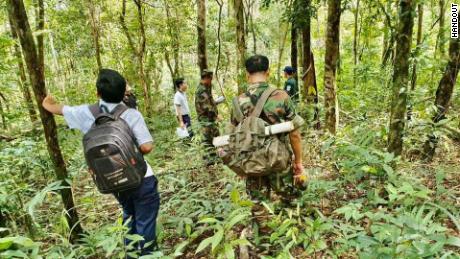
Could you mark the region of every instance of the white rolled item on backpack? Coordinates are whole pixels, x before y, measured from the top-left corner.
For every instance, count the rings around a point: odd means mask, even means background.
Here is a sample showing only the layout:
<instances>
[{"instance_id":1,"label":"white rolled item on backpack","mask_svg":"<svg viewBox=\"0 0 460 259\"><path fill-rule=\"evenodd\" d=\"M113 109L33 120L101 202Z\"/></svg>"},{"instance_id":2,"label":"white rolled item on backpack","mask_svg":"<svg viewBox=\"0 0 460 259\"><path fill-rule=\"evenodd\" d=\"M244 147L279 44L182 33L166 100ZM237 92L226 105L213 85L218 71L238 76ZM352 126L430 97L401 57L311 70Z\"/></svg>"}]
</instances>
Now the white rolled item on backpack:
<instances>
[{"instance_id":1,"label":"white rolled item on backpack","mask_svg":"<svg viewBox=\"0 0 460 259\"><path fill-rule=\"evenodd\" d=\"M294 124L292 121L287 121L289 122L285 122L273 125L267 126L265 128L265 134L266 136L278 134L291 132L295 129ZM230 136L228 135L223 135L225 136L220 136L213 138L213 144L215 147L219 147L224 146L229 144L229 140Z\"/></svg>"}]
</instances>

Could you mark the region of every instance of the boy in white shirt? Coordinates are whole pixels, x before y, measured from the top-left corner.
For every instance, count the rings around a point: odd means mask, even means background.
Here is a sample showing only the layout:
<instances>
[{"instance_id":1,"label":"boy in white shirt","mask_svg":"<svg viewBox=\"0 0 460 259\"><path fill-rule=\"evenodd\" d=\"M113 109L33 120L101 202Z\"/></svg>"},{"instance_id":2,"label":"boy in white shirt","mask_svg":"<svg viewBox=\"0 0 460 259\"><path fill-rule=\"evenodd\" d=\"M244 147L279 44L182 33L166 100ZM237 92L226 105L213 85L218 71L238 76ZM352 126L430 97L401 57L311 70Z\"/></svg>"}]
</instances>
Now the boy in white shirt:
<instances>
[{"instance_id":1,"label":"boy in white shirt","mask_svg":"<svg viewBox=\"0 0 460 259\"><path fill-rule=\"evenodd\" d=\"M158 182L149 164L147 162L147 170L143 182L138 188L116 193L113 194L116 197L123 209L123 219L125 223L129 219L129 234L138 234L145 239L139 243L140 254L145 255L151 253L156 246L156 219L158 214L160 202L160 197L157 188ZM118 72L108 69L101 69L96 83L97 93L99 99L98 103L101 111L110 112L122 102L125 94L126 86L126 81ZM94 116L90 110L89 105L71 106L63 105L56 102L52 96L48 95L43 101L42 105L48 111L56 115L63 115L66 122L71 129L77 129L84 133L88 132L95 120ZM135 109L129 108L120 116L128 125L132 131L140 152L147 154L151 152L153 148L153 139L149 131L141 113Z\"/></svg>"},{"instance_id":2,"label":"boy in white shirt","mask_svg":"<svg viewBox=\"0 0 460 259\"><path fill-rule=\"evenodd\" d=\"M185 129L186 127L189 133L189 137L193 137L193 133L191 129L191 124L190 111L187 98L186 93L188 86L184 78L177 78L174 83L176 90L174 97L174 107L179 124L179 127Z\"/></svg>"}]
</instances>

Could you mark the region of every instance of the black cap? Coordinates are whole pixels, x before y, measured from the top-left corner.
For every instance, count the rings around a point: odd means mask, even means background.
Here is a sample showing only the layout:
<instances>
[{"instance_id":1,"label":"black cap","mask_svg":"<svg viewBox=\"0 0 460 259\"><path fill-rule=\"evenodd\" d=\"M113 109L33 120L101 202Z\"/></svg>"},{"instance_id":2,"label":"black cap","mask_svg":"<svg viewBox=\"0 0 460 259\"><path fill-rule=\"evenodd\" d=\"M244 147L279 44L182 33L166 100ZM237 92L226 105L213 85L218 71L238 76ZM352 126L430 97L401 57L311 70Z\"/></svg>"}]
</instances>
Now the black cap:
<instances>
[{"instance_id":1,"label":"black cap","mask_svg":"<svg viewBox=\"0 0 460 259\"><path fill-rule=\"evenodd\" d=\"M289 74L292 74L296 72L294 68L290 66L286 66L283 71Z\"/></svg>"}]
</instances>

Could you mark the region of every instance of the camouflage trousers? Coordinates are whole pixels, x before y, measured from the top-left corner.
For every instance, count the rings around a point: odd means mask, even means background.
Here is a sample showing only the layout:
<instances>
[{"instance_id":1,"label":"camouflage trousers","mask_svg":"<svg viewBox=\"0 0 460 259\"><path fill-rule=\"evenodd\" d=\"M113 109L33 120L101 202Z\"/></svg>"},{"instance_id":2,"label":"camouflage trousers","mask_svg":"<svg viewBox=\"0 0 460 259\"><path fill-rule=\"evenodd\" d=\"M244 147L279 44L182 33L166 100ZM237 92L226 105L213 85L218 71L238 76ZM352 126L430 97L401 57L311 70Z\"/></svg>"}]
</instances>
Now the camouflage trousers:
<instances>
[{"instance_id":1,"label":"camouflage trousers","mask_svg":"<svg viewBox=\"0 0 460 259\"><path fill-rule=\"evenodd\" d=\"M272 200L273 195L275 200L280 200L284 205L289 203L300 195L300 191L294 186L294 180L292 171L282 174L272 174L267 176L255 177L246 177L246 190L251 199L254 204L251 210L252 214L253 220L259 232L267 234L269 231L265 226L270 217L269 213L262 203Z\"/></svg>"},{"instance_id":2,"label":"camouflage trousers","mask_svg":"<svg viewBox=\"0 0 460 259\"><path fill-rule=\"evenodd\" d=\"M217 156L213 144L213 138L218 136L220 135L219 130L216 123L201 123L202 126L201 129L202 134L203 138L203 144L206 150L206 154L204 158L208 163L215 162L216 156Z\"/></svg>"}]
</instances>

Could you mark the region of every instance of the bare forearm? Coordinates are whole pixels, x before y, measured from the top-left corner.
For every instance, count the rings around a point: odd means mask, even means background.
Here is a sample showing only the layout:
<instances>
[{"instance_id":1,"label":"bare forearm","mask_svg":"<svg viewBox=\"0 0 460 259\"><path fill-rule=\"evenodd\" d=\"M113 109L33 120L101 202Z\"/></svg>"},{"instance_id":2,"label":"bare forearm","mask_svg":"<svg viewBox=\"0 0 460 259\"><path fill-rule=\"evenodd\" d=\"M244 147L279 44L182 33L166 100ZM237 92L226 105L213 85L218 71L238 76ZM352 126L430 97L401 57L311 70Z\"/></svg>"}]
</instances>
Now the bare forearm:
<instances>
[{"instance_id":1,"label":"bare forearm","mask_svg":"<svg viewBox=\"0 0 460 259\"><path fill-rule=\"evenodd\" d=\"M295 159L294 163L302 163L302 150L301 135L299 130L297 129L296 129L289 134L291 146L293 150Z\"/></svg>"}]
</instances>

